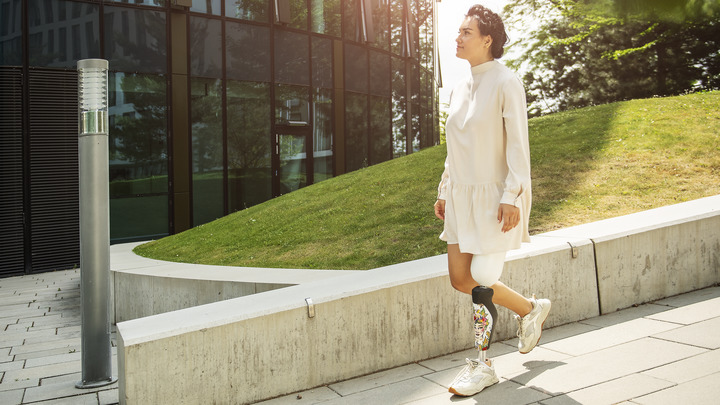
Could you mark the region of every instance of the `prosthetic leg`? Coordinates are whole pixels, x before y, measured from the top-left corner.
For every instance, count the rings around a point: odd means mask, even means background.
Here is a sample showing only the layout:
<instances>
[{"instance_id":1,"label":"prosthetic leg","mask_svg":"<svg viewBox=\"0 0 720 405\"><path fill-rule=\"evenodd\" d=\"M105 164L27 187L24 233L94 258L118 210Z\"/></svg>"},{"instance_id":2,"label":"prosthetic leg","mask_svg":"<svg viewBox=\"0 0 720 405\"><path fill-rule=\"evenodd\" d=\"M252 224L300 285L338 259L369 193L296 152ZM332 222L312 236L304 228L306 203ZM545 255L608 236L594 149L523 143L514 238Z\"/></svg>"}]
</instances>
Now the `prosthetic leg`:
<instances>
[{"instance_id":1,"label":"prosthetic leg","mask_svg":"<svg viewBox=\"0 0 720 405\"><path fill-rule=\"evenodd\" d=\"M495 306L492 301L493 293L493 289L485 286L477 286L472 291L475 339L475 346L478 350L478 361L486 362L486 350L489 348L492 337L495 321L497 318L497 311Z\"/></svg>"}]
</instances>

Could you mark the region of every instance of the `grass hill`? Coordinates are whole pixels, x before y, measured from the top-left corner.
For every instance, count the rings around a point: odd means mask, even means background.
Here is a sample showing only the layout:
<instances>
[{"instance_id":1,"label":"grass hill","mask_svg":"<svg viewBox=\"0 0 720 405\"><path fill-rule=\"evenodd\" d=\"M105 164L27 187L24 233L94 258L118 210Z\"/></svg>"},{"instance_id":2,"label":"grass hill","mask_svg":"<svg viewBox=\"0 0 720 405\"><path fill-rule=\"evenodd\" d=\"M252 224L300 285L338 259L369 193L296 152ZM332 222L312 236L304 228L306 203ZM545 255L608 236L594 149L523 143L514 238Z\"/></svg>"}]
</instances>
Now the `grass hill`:
<instances>
[{"instance_id":1,"label":"grass hill","mask_svg":"<svg viewBox=\"0 0 720 405\"><path fill-rule=\"evenodd\" d=\"M446 245L438 239L443 223L434 217L432 207L446 152L444 144L413 154L324 181L178 234L138 246L135 250L139 255L170 261L238 266L331 269L368 269L445 253ZM533 234L713 195L720 194L720 91L681 96L627 101L569 111L532 119L529 125L533 183L533 207L530 226Z\"/></svg>"}]
</instances>

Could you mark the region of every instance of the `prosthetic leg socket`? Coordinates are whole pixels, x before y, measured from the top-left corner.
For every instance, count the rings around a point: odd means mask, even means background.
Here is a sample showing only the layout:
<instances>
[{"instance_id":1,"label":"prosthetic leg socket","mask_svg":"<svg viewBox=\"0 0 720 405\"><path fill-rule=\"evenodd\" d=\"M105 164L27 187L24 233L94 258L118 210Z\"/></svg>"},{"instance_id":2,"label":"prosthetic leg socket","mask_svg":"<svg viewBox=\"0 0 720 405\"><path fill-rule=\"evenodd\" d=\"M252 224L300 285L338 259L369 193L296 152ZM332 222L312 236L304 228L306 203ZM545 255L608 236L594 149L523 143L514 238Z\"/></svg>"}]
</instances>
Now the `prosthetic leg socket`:
<instances>
[{"instance_id":1,"label":"prosthetic leg socket","mask_svg":"<svg viewBox=\"0 0 720 405\"><path fill-rule=\"evenodd\" d=\"M497 311L495 306L492 301L493 293L493 289L485 286L477 286L472 291L475 340L475 346L478 350L478 359L482 361L486 361L486 351L489 348L493 333L495 320L497 319Z\"/></svg>"}]
</instances>

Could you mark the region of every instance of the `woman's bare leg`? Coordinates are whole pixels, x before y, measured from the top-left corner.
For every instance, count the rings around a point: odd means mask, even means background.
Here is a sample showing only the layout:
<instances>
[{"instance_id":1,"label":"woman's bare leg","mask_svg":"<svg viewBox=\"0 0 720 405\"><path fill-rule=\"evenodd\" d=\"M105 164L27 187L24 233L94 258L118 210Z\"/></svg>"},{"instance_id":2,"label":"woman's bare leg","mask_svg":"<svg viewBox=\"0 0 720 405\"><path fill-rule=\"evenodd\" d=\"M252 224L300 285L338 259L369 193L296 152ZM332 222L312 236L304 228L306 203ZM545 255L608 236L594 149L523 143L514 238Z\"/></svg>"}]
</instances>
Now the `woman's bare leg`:
<instances>
[{"instance_id":1,"label":"woman's bare leg","mask_svg":"<svg viewBox=\"0 0 720 405\"><path fill-rule=\"evenodd\" d=\"M471 294L474 287L479 285L473 278L471 272L471 266L473 254L460 252L458 244L448 244L448 266L451 285L457 290L467 294ZM529 300L500 282L497 283L490 287L494 290L493 303L506 307L522 317L528 314L532 309L532 305Z\"/></svg>"},{"instance_id":2,"label":"woman's bare leg","mask_svg":"<svg viewBox=\"0 0 720 405\"><path fill-rule=\"evenodd\" d=\"M529 313L533 308L530 300L498 281L498 282L490 287L494 290L493 303L503 306L511 310L520 316L523 317Z\"/></svg>"}]
</instances>

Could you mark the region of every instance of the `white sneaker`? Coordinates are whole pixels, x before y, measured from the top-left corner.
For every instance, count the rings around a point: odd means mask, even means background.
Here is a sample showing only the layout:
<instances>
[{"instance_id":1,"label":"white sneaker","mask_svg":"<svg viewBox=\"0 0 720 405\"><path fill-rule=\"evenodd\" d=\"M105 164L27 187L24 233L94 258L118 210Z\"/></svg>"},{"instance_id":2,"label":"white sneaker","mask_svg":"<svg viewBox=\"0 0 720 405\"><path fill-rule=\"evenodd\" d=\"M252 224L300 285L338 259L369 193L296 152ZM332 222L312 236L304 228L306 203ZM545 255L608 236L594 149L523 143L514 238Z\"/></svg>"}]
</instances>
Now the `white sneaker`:
<instances>
[{"instance_id":1,"label":"white sneaker","mask_svg":"<svg viewBox=\"0 0 720 405\"><path fill-rule=\"evenodd\" d=\"M484 362L477 360L466 359L467 365L463 368L449 387L449 392L461 396L471 396L480 392L485 388L499 382L493 366L489 366Z\"/></svg>"},{"instance_id":2,"label":"white sneaker","mask_svg":"<svg viewBox=\"0 0 720 405\"><path fill-rule=\"evenodd\" d=\"M530 300L533 306L530 313L523 317L516 315L514 316L518 321L519 327L517 333L519 339L518 346L519 352L523 354L529 353L537 344L542 334L542 328L551 308L551 302L547 299L536 299L534 294Z\"/></svg>"}]
</instances>

